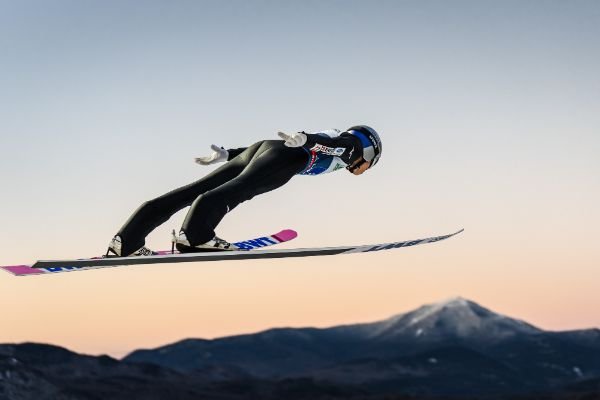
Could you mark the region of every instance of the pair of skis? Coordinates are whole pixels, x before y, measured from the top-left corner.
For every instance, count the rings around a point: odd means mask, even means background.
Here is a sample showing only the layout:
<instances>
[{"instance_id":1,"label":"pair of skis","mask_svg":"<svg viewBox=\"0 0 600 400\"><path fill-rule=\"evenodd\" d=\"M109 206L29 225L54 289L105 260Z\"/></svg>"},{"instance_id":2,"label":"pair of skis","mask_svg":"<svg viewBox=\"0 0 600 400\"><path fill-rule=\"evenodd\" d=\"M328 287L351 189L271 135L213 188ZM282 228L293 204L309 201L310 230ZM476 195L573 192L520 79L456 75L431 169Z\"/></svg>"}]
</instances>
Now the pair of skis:
<instances>
[{"instance_id":1,"label":"pair of skis","mask_svg":"<svg viewBox=\"0 0 600 400\"><path fill-rule=\"evenodd\" d=\"M191 262L285 258L373 252L412 246L444 240L461 233L463 229L451 234L415 240L368 245L286 249L272 250L259 250L274 245L290 241L296 238L297 234L294 230L286 229L275 234L234 243L242 250L194 253L180 253L169 250L165 251L159 251L157 255L132 257L112 257L104 258L100 257L70 260L46 260L38 261L31 265L0 266L1 269L17 276L27 276L45 274L50 274L120 266L147 264Z\"/></svg>"}]
</instances>

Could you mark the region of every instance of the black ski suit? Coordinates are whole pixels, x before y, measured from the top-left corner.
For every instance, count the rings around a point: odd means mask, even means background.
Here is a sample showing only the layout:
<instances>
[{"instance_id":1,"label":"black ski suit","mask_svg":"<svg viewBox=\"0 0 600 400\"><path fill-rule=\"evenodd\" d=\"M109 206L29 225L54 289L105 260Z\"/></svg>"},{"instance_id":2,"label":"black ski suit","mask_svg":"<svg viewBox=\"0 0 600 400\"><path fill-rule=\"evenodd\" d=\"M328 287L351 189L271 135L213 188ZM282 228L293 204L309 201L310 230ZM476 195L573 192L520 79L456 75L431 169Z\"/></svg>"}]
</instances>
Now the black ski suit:
<instances>
[{"instance_id":1,"label":"black ski suit","mask_svg":"<svg viewBox=\"0 0 600 400\"><path fill-rule=\"evenodd\" d=\"M215 236L214 230L226 213L241 203L251 199L257 195L273 190L285 184L296 174L315 174L320 172L309 172L319 157L327 162L329 158L335 158L340 165L330 169L338 169L353 162L362 156L362 147L358 138L343 132L341 136L331 137L321 134L307 134L307 143L301 147L286 147L283 140L268 140L260 141L246 148L230 149L227 162L209 174L197 181L172 191L142 204L117 233L122 239L122 254L127 256L143 246L147 235L181 209L191 206L181 228L192 246L207 242Z\"/></svg>"}]
</instances>

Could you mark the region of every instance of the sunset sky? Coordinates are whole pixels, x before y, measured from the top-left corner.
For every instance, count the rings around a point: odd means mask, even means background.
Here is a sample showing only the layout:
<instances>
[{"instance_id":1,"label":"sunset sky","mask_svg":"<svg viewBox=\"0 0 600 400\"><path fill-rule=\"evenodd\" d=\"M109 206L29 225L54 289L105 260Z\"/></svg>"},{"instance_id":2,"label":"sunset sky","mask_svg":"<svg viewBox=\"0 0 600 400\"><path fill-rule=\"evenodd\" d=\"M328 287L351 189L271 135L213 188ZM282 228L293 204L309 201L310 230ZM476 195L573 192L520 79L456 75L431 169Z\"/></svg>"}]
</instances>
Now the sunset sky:
<instances>
[{"instance_id":1,"label":"sunset sky","mask_svg":"<svg viewBox=\"0 0 600 400\"><path fill-rule=\"evenodd\" d=\"M194 157L210 154L211 143L231 148L278 136L277 131L317 130L367 124L379 131L385 148L378 166L357 178L344 170L321 176L297 176L279 190L259 196L230 212L218 229L218 235L232 242L289 228L299 231L299 238L283 247L339 246L415 239L465 230L463 234L444 242L378 253L301 259L153 265L21 278L0 274L0 343L33 341L60 345L82 353L121 356L136 348L154 347L185 338L209 338L253 332L274 327L326 326L378 320L454 296L462 296L493 310L552 331L600 326L600 1L160 1L0 0L0 93L1 265L28 263L38 259L71 258L99 255L128 216L144 201L200 178L214 168L195 165ZM182 211L150 235L146 244L156 249L169 248L169 232L182 224Z\"/></svg>"}]
</instances>

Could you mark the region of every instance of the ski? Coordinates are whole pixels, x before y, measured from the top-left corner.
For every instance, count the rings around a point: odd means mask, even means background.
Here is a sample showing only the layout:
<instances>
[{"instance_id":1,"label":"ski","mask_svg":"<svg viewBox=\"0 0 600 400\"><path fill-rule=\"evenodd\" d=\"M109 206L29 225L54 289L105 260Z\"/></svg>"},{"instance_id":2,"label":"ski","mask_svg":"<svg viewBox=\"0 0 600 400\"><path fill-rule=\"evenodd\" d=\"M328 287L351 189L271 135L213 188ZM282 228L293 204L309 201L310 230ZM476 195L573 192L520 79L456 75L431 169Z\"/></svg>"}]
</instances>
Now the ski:
<instances>
[{"instance_id":1,"label":"ski","mask_svg":"<svg viewBox=\"0 0 600 400\"><path fill-rule=\"evenodd\" d=\"M60 265L54 265L47 267L38 267L39 262L32 265L22 265L0 266L0 269L4 270L14 275L18 276L35 275L77 271L79 270L121 266L132 264L125 262L135 257L110 257L108 258L98 257L93 258L79 259L59 262ZM278 244L290 241L294 239L298 236L296 231L290 229L286 229L277 233L270 235L253 239L250 239L234 243L234 244L245 252ZM91 265L84 267L75 264L82 261L86 264L98 260L111 260L108 264L99 266ZM148 256L151 258L168 255L174 256L181 254L177 251L167 250L160 250L156 256Z\"/></svg>"},{"instance_id":2,"label":"ski","mask_svg":"<svg viewBox=\"0 0 600 400\"><path fill-rule=\"evenodd\" d=\"M414 246L427 243L442 241L461 233L463 228L455 233L427 238L407 241L368 245L332 247L304 248L273 250L254 250L226 251L206 253L162 254L154 256L139 257L106 258L71 260L45 260L36 262L33 266L28 266L26 271L15 270L9 271L16 275L25 275L34 274L36 270L40 273L55 273L118 266L165 263L200 262L233 260L266 259L319 256L343 254L364 253ZM23 274L18 272L28 272Z\"/></svg>"}]
</instances>

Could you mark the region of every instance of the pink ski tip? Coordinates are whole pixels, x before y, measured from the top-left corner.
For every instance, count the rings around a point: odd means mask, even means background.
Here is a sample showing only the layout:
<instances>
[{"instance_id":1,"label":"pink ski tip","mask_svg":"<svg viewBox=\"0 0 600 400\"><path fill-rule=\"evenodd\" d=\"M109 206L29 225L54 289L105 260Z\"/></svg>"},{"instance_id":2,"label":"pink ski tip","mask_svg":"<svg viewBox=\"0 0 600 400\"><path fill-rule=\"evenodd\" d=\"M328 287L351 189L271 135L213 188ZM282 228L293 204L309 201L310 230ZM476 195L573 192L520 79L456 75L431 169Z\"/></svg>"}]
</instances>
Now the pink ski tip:
<instances>
[{"instance_id":1,"label":"pink ski tip","mask_svg":"<svg viewBox=\"0 0 600 400\"><path fill-rule=\"evenodd\" d=\"M15 266L6 266L1 268L16 275L22 275L39 274L44 272L35 269L27 265L19 265Z\"/></svg>"},{"instance_id":2,"label":"pink ski tip","mask_svg":"<svg viewBox=\"0 0 600 400\"><path fill-rule=\"evenodd\" d=\"M298 235L296 231L289 229L285 229L287 230L283 230L278 233L271 235L280 242L284 242L289 241L297 237Z\"/></svg>"}]
</instances>

